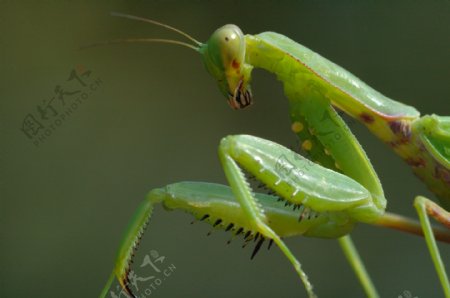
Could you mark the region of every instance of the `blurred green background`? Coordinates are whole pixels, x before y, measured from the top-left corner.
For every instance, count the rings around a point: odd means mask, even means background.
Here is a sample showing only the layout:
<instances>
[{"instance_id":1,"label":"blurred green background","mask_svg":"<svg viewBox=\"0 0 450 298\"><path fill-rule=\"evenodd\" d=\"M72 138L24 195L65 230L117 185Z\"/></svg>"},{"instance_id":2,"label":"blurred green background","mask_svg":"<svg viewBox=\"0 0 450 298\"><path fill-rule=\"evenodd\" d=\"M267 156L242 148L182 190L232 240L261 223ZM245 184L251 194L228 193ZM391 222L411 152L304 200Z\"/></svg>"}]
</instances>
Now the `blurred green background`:
<instances>
[{"instance_id":1,"label":"blurred green background","mask_svg":"<svg viewBox=\"0 0 450 298\"><path fill-rule=\"evenodd\" d=\"M216 154L219 139L229 134L247 133L273 140L290 147L296 144L288 118L287 104L280 84L272 75L256 69L253 76L254 106L243 111L232 111L193 51L170 45L142 44L110 46L79 51L80 46L103 40L124 37L161 37L182 39L174 34L148 24L110 17L109 11L128 13L160 20L184 30L201 40L206 40L215 29L226 23L234 23L250 34L271 30L286 35L350 70L376 89L393 98L415 106L423 113L450 115L449 95L450 61L450 1L343 2L327 1L159 1L102 1L94 4L89 1L0 1L0 73L1 195L0 297L97 297L109 274L122 234L135 209L150 189L181 180L199 180L224 183L225 179ZM277 248L262 251L250 262L251 248L242 249L240 238L227 245L230 234L219 231L206 238L211 226L204 224L189 225L192 217L181 212L166 212L158 206L143 240L135 264L136 269L152 250L165 257L162 269L173 263L176 269L163 282L152 289L151 297L305 297L305 290L290 265ZM442 297L442 292L423 239L360 224L354 231L353 238L382 297ZM286 241L302 263L320 297L363 297L364 293L334 240L295 238ZM432 196L402 161L357 123L350 127L361 141L382 180L391 211L416 217L411 201L417 193ZM47 130L55 111L59 115L65 111L58 97L43 112L39 112L55 95L59 92L89 91L87 98L36 147L21 129L24 121L39 120L42 115L50 119L41 123ZM98 82L95 90L85 89L71 74L73 69L84 82ZM66 109L81 94L64 94ZM440 244L445 263L449 264L450 248ZM148 266L138 269L141 276L149 276L153 271ZM143 292L151 281L139 281Z\"/></svg>"}]
</instances>

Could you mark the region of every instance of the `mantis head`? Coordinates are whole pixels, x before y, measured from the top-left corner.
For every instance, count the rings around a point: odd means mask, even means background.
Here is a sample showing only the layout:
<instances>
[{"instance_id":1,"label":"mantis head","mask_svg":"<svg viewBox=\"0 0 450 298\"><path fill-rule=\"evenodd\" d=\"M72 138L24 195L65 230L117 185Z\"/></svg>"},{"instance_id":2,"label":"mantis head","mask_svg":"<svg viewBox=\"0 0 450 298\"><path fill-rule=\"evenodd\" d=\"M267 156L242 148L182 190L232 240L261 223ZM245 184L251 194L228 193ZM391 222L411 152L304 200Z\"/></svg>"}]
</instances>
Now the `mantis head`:
<instances>
[{"instance_id":1,"label":"mantis head","mask_svg":"<svg viewBox=\"0 0 450 298\"><path fill-rule=\"evenodd\" d=\"M251 89L249 84L251 77L252 66L245 63L245 38L240 28L235 25L228 24L218 29L212 34L207 43L200 46L199 51L201 54L206 68L211 75L217 80L219 87L222 92L228 99L229 105L234 109L242 109L252 104L252 98Z\"/></svg>"},{"instance_id":2,"label":"mantis head","mask_svg":"<svg viewBox=\"0 0 450 298\"><path fill-rule=\"evenodd\" d=\"M209 73L217 80L220 90L228 99L229 105L234 109L242 109L252 104L252 96L249 82L250 82L252 66L245 63L245 38L241 30L235 25L226 25L216 30L206 43L201 43L186 33L173 27L150 19L119 13L111 13L111 15L124 18L150 23L173 31L189 39L192 43L188 43L180 41L168 39L150 38L138 38L118 39L92 44L83 48L101 45L137 42L148 42L167 43L179 45L192 49L200 53L205 66Z\"/></svg>"}]
</instances>

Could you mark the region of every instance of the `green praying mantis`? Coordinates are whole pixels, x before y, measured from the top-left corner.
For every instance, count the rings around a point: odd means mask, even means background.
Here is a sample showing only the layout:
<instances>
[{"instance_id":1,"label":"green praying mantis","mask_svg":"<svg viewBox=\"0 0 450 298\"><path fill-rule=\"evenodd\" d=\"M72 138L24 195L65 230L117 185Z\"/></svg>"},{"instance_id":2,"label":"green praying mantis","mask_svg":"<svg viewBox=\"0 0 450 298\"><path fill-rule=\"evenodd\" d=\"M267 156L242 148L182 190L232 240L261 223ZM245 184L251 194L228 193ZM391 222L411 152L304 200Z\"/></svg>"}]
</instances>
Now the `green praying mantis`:
<instances>
[{"instance_id":1,"label":"green praying mantis","mask_svg":"<svg viewBox=\"0 0 450 298\"><path fill-rule=\"evenodd\" d=\"M450 213L445 210L450 208L450 117L431 115L423 116L414 108L388 98L370 87L346 70L307 48L280 34L269 32L246 36L236 25L226 25L216 30L206 43L202 43L176 28L148 19L113 12L113 15L165 27L186 37L191 43L165 39L143 38L113 40L99 44L130 42L154 42L175 44L187 47L199 53L207 70L216 81L231 108L240 110L253 104L250 83L252 68L261 68L273 73L283 84L285 93L289 101L289 111L292 124L291 128L300 140L302 150L309 159L279 144L255 136L245 135L233 135L222 138L217 152L229 186L203 182L180 182L151 190L136 212L120 246L115 266L100 296L105 297L115 277L129 295L135 297L129 287L128 275L132 256L155 205L161 203L169 210L180 209L213 226L244 237L246 241L253 240L256 244L252 258L266 240L277 245L291 263L304 285L309 297L316 297L312 285L297 259L281 238L299 235L310 237L337 238L368 297L378 297L377 292L349 236L355 224L361 222L392 228L424 236L445 295L450 298L449 281L436 244L436 239L450 243L450 233L445 229L432 228L429 220L430 216L450 229ZM426 198L419 196L413 201L421 223L385 211L387 202L379 179L363 149L336 110L340 110L359 121L410 165L413 171L440 200L441 206ZM270 194L254 192L248 181L251 175L262 187L271 190ZM339 134L339 143L333 138Z\"/></svg>"}]
</instances>

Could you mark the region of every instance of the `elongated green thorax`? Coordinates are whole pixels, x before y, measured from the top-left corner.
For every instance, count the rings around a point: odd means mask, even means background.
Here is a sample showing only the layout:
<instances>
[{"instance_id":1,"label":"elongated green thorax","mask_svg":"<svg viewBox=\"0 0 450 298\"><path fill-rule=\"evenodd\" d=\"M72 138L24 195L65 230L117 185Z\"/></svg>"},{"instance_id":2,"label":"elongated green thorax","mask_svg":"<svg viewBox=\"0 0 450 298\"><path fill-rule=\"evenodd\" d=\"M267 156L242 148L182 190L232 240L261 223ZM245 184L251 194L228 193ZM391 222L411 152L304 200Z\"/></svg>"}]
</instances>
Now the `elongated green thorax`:
<instances>
[{"instance_id":1,"label":"elongated green thorax","mask_svg":"<svg viewBox=\"0 0 450 298\"><path fill-rule=\"evenodd\" d=\"M246 35L248 60L252 64L274 72L280 80L295 81L300 87L315 86L322 92L324 97L329 99L335 106L364 123L381 139L385 141L391 141L396 138L388 124L393 121L409 122L419 117L419 112L414 108L393 100L380 93L343 68L307 48L284 36L273 32L265 32L254 36ZM280 65L292 65L287 70L279 71ZM270 59L265 59L266 53L270 53Z\"/></svg>"},{"instance_id":2,"label":"elongated green thorax","mask_svg":"<svg viewBox=\"0 0 450 298\"><path fill-rule=\"evenodd\" d=\"M351 167L345 170L344 161L335 160L338 154L332 154L332 151L342 151L342 157L353 164L357 160L344 152L349 148L343 140L344 133L334 133L334 139L327 137L326 130L320 134L311 127L311 121L318 119L322 127L330 126L340 126L349 131L345 124L331 111L321 110L316 105L312 106L309 112L305 112L306 107L312 105L302 103L300 108L299 102L313 98L317 101L327 101L367 126L369 130L389 146L412 167L413 171L440 199L444 206L450 207L450 118L433 115L420 118L420 113L414 108L393 100L375 90L346 70L307 48L277 33L267 32L253 36L246 35L247 50L246 57L248 63L275 73L283 83L291 104L292 129L303 140L301 145L313 158L329 168L340 170L359 181L375 194L382 195L381 186L372 183L377 180L371 168L367 172L353 173ZM358 155L362 156L362 149L358 151ZM365 179L373 182L365 183Z\"/></svg>"},{"instance_id":3,"label":"elongated green thorax","mask_svg":"<svg viewBox=\"0 0 450 298\"><path fill-rule=\"evenodd\" d=\"M378 137L387 144L412 167L413 171L440 199L444 206L450 207L450 118L433 115L420 118L420 113L414 108L393 100L378 92L344 69L316 53L284 36L271 32L267 32L254 36L246 35L247 46L246 59L252 65L266 69L276 74L278 79L284 83L286 93L290 99L293 124L292 129L304 140L309 141L302 144L310 154L326 166L332 168L336 160L336 154L326 154L334 150L343 151L342 157L352 163L357 161L350 157L342 139L345 133L338 133L333 140L328 139L329 148L324 137L326 131L321 135L308 126L308 122L318 118L321 126L334 125L341 126L340 121L332 112L320 111L315 105L309 112L305 112L306 103L296 107L301 101L308 102L308 98L330 102L364 124ZM373 169L368 169L367 176L363 172L352 174L353 168L344 169L343 161L337 161L337 170L343 169L345 173L359 181L370 190L381 195L381 187L372 183L376 180ZM322 139L322 145L312 147L311 144ZM367 179L373 181L366 184Z\"/></svg>"}]
</instances>

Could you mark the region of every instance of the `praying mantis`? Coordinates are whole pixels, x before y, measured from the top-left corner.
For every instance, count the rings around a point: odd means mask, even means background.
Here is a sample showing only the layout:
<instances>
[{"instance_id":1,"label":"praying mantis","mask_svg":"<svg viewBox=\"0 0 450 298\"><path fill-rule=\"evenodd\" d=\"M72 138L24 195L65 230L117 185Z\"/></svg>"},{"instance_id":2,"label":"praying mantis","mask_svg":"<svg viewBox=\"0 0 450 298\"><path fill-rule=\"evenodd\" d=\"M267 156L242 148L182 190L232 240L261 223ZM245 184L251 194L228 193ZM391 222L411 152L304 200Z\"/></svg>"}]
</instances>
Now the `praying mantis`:
<instances>
[{"instance_id":1,"label":"praying mantis","mask_svg":"<svg viewBox=\"0 0 450 298\"><path fill-rule=\"evenodd\" d=\"M186 37L191 43L174 40L149 38L112 40L101 44L128 42L154 42L175 44L190 48L199 53L208 72L216 81L231 108L242 109L252 105L251 73L254 68L261 68L273 73L282 83L289 102L289 112L292 124L291 129L301 141L301 149L310 159L274 142L250 135L234 135L223 138L219 144L218 155L229 186L203 182L179 182L151 190L136 212L120 246L115 266L100 296L105 297L116 276L122 288L131 296L135 297L127 283L131 259L156 204L163 204L166 209L180 209L213 226L244 237L245 241L254 241L256 245L252 257L256 254L264 242L275 243L291 263L303 284L309 297L316 297L312 285L297 259L281 238L301 235L309 237L337 238L368 297L379 296L349 236L355 224L359 222L378 225L424 235L445 296L450 298L450 287L447 275L436 244L436 239L450 243L450 233L443 229L431 229L429 215L450 229L450 214L443 208L450 209L450 117L431 115L423 116L414 108L388 98L378 92L344 69L309 49L280 34L269 32L246 36L236 25L226 25L216 30L206 43L202 43L176 28L148 19L113 12L113 15L165 27ZM415 197L414 204L419 216L420 224L400 216L385 212L387 202L379 179L363 149L336 110L342 111L362 123L376 136L410 165L413 171L440 200L441 206L422 196ZM254 192L248 181L251 175L262 187L270 190L269 194ZM333 138L339 134L339 143Z\"/></svg>"}]
</instances>

